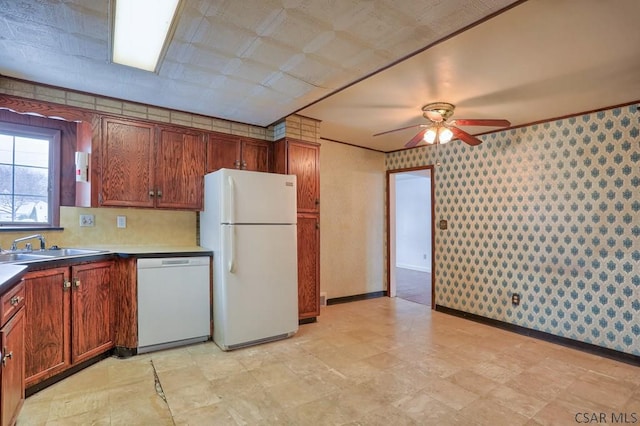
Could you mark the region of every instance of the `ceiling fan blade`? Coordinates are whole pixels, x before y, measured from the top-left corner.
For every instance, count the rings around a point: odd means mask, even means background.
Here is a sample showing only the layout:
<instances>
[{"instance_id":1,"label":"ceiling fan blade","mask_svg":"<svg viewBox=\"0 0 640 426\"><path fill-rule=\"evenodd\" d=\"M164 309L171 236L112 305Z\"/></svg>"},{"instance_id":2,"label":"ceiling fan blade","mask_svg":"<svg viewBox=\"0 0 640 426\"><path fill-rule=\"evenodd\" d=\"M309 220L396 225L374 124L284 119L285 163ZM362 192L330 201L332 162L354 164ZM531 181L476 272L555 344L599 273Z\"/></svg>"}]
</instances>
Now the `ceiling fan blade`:
<instances>
[{"instance_id":1,"label":"ceiling fan blade","mask_svg":"<svg viewBox=\"0 0 640 426\"><path fill-rule=\"evenodd\" d=\"M426 128L416 134L410 141L405 144L405 148L411 148L415 146L423 140L424 135L427 130Z\"/></svg>"},{"instance_id":2,"label":"ceiling fan blade","mask_svg":"<svg viewBox=\"0 0 640 426\"><path fill-rule=\"evenodd\" d=\"M510 121L503 119L454 119L451 124L462 126L486 126L503 127L507 127L511 125Z\"/></svg>"},{"instance_id":3,"label":"ceiling fan blade","mask_svg":"<svg viewBox=\"0 0 640 426\"><path fill-rule=\"evenodd\" d=\"M482 141L474 136L456 127L449 127L453 134L455 138L459 139L468 144L472 146L480 145Z\"/></svg>"},{"instance_id":4,"label":"ceiling fan blade","mask_svg":"<svg viewBox=\"0 0 640 426\"><path fill-rule=\"evenodd\" d=\"M425 127L425 125L419 124L417 125L413 125L395 129L387 131L382 132L372 135L373 137L387 134L395 132L412 128L421 127Z\"/></svg>"}]
</instances>

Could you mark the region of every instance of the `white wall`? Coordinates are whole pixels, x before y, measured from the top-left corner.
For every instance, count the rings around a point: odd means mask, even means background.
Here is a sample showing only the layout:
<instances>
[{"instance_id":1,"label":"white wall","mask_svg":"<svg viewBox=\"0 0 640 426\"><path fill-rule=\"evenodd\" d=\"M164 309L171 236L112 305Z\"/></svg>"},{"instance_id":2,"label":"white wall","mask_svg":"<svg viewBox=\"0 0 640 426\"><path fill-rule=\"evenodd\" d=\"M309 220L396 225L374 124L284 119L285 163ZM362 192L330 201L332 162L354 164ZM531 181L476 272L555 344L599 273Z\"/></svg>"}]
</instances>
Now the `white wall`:
<instances>
[{"instance_id":1,"label":"white wall","mask_svg":"<svg viewBox=\"0 0 640 426\"><path fill-rule=\"evenodd\" d=\"M410 172L396 174L395 196L396 200L396 266L421 271L431 272L431 211L430 207L431 193L430 176L419 175Z\"/></svg>"},{"instance_id":2,"label":"white wall","mask_svg":"<svg viewBox=\"0 0 640 426\"><path fill-rule=\"evenodd\" d=\"M385 185L384 154L347 145L328 141L321 141L320 162L321 267L321 291L326 292L328 299L382 291L386 288L384 258L384 191Z\"/></svg>"}]
</instances>

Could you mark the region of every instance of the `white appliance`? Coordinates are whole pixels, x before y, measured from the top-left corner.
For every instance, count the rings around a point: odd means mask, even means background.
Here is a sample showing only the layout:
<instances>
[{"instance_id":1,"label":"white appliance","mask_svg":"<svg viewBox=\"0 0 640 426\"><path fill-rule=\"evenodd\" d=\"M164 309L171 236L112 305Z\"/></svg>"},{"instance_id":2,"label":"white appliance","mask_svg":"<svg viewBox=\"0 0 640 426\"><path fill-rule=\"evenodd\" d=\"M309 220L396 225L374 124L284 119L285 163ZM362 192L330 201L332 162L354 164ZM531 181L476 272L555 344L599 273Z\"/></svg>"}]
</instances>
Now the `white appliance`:
<instances>
[{"instance_id":1,"label":"white appliance","mask_svg":"<svg viewBox=\"0 0 640 426\"><path fill-rule=\"evenodd\" d=\"M210 256L205 256L191 257L143 258L137 259L138 337L138 354L208 340L210 335Z\"/></svg>"},{"instance_id":2,"label":"white appliance","mask_svg":"<svg viewBox=\"0 0 640 426\"><path fill-rule=\"evenodd\" d=\"M214 341L223 351L293 336L298 330L296 199L296 176L229 169L221 169L205 176L204 211L200 213L200 245L214 252L213 308L214 328Z\"/></svg>"}]
</instances>

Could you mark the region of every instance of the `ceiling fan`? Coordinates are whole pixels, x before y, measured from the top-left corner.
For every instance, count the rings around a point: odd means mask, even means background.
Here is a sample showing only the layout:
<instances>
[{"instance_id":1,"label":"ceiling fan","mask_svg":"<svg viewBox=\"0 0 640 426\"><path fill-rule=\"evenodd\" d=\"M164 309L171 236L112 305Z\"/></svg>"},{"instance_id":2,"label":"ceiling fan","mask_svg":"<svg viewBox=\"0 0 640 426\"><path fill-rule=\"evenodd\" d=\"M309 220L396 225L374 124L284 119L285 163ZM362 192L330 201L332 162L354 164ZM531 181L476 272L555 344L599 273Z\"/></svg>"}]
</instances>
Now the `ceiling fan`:
<instances>
[{"instance_id":1,"label":"ceiling fan","mask_svg":"<svg viewBox=\"0 0 640 426\"><path fill-rule=\"evenodd\" d=\"M474 136L456 126L478 126L507 127L511 124L508 120L502 119L458 119L447 121L453 114L455 107L453 104L442 102L425 104L422 108L423 116L431 123L425 124L413 125L379 133L373 135L374 137L415 127L424 128L405 144L405 148L412 148L422 141L431 144L441 144L446 143L455 138L459 139L472 146L479 145L482 141Z\"/></svg>"}]
</instances>

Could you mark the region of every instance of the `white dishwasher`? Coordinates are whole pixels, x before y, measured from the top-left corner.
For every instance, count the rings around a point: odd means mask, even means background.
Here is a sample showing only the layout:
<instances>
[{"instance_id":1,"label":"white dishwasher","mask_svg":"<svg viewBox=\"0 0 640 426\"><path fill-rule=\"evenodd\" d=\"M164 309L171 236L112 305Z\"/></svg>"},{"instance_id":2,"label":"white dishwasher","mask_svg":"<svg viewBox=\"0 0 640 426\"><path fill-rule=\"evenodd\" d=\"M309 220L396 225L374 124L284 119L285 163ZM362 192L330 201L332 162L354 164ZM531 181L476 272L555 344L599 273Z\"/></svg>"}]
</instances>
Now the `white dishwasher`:
<instances>
[{"instance_id":1,"label":"white dishwasher","mask_svg":"<svg viewBox=\"0 0 640 426\"><path fill-rule=\"evenodd\" d=\"M138 341L137 353L144 353L208 340L210 335L210 258L206 256L191 257L143 258L137 260Z\"/></svg>"}]
</instances>

